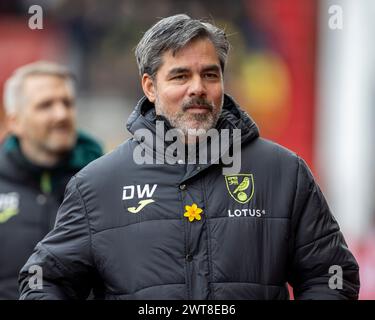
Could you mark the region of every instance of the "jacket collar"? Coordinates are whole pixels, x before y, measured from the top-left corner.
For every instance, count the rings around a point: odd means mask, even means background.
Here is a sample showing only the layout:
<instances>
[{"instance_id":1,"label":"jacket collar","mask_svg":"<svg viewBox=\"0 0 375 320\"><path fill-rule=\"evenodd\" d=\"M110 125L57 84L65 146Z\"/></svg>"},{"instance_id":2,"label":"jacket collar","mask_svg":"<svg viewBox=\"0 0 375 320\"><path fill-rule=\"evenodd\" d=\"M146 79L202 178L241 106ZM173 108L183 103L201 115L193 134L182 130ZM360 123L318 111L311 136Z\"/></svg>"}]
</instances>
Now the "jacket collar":
<instances>
[{"instance_id":1,"label":"jacket collar","mask_svg":"<svg viewBox=\"0 0 375 320\"><path fill-rule=\"evenodd\" d=\"M259 131L257 126L247 113L241 109L239 105L235 102L233 98L225 94L224 97L224 101L222 111L215 128L219 130L224 129L234 130L232 129L241 129L241 142L242 144L250 142L259 137ZM134 136L137 130L142 129L147 129L151 131L154 136L156 133L156 120L164 121L164 125L166 130L173 128L168 121L168 120L161 116L156 115L154 104L149 101L144 95L136 105L127 122L127 130Z\"/></svg>"},{"instance_id":2,"label":"jacket collar","mask_svg":"<svg viewBox=\"0 0 375 320\"><path fill-rule=\"evenodd\" d=\"M142 97L135 107L127 122L127 128L133 136L134 140L138 141L143 146L146 153L153 159L153 163L175 163L174 162L168 162L168 155L166 151L169 145L175 142L166 142L165 135L167 130L172 128L169 122L163 117L156 115L154 104L149 101L146 97ZM236 102L229 96L225 94L222 111L217 123L216 128L219 132L223 129L228 129L230 137L229 144L226 144L225 149L221 145L220 155L212 154L210 145L206 145L203 149L198 149L203 146L198 146L195 153L199 156L203 151L207 156L207 163L200 165L200 169L204 169L208 167L212 164L223 163L221 155L233 151L233 129L239 129L241 133L241 147L259 137L259 132L255 123L246 112L242 110ZM164 131L156 130L158 120L164 122ZM143 138L151 132L152 139L145 139ZM157 148L156 145L163 146L164 143L164 148ZM185 157L184 162L190 161ZM191 177L190 173L188 176Z\"/></svg>"},{"instance_id":3,"label":"jacket collar","mask_svg":"<svg viewBox=\"0 0 375 320\"><path fill-rule=\"evenodd\" d=\"M217 124L217 129L241 129L244 140L242 141L250 141L258 137L259 137L259 131L255 123L246 112L241 109L239 105L235 102L233 98L226 94L225 93L224 98L223 108ZM144 95L136 105L127 122L127 128L132 135L137 130L147 128L154 132L155 128L156 120L161 120L165 121L165 125L168 129L172 128L168 121L163 117L156 115L154 104L149 101Z\"/></svg>"}]
</instances>

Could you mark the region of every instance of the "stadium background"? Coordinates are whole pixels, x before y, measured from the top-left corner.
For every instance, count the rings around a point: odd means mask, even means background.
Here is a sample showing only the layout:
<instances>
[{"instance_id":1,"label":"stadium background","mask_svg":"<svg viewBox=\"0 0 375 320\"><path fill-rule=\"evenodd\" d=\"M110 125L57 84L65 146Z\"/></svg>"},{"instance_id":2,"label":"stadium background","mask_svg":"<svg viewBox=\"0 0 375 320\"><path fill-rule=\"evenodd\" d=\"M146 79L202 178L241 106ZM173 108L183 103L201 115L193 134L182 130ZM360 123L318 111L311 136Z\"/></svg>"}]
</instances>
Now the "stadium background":
<instances>
[{"instance_id":1,"label":"stadium background","mask_svg":"<svg viewBox=\"0 0 375 320\"><path fill-rule=\"evenodd\" d=\"M252 0L198 1L160 0L156 1L138 0L43 0L1 0L0 5L0 89L13 70L19 66L40 59L51 60L67 64L78 77L78 115L79 127L86 130L102 141L108 152L128 137L125 127L126 120L138 98L142 95L134 53L134 48L142 35L159 18L178 13L187 13L193 17L211 20L227 30L232 47L225 76L226 90L245 108L258 124L262 136L273 140L291 149L304 158L312 169L360 265L361 286L360 299L375 299L375 130L375 43L373 35L375 28L375 0ZM29 7L39 5L43 10L43 30L29 29ZM0 111L0 140L6 135L2 105ZM342 22L342 29L330 28L330 19L338 25ZM341 22L333 16L342 13Z\"/></svg>"}]
</instances>

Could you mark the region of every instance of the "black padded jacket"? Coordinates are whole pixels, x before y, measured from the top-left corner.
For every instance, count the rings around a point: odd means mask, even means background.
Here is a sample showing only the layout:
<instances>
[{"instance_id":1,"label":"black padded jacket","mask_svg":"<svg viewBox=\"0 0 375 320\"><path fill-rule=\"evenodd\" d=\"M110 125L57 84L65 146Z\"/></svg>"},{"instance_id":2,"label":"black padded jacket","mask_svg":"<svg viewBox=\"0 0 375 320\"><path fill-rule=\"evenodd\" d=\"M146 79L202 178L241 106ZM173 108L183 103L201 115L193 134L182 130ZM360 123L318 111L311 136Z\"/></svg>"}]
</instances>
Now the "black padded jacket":
<instances>
[{"instance_id":1,"label":"black padded jacket","mask_svg":"<svg viewBox=\"0 0 375 320\"><path fill-rule=\"evenodd\" d=\"M304 161L292 152L272 142L260 138L256 125L229 96L225 96L223 110L217 125L218 129L241 129L241 168L239 174L223 175L223 163L212 161L206 164L136 164L133 156L136 149L141 143L137 136L137 129L146 129L155 135L156 119L154 107L146 98L141 99L128 121L128 130L135 135L112 152L93 162L77 174L68 185L64 201L58 212L55 228L38 245L20 274L21 299L85 299L93 288L95 297L105 299L289 299L287 283L293 286L295 299L357 299L359 289L358 264L348 248L339 227L310 171ZM34 265L40 266L43 271L43 289L29 285L33 275L29 268ZM342 271L342 285L332 286L332 265ZM202 218L191 221L184 215L189 208ZM143 149L157 157L160 151L148 143Z\"/></svg>"}]
</instances>

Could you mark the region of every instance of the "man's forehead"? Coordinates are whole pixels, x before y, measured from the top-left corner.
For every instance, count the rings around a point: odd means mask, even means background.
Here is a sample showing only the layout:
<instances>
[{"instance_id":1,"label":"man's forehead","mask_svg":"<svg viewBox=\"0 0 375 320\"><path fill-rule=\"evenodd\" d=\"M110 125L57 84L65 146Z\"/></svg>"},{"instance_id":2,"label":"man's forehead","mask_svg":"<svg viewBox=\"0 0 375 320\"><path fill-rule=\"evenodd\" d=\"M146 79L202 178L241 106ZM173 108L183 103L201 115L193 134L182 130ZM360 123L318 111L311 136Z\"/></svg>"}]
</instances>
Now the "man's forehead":
<instances>
[{"instance_id":1,"label":"man's forehead","mask_svg":"<svg viewBox=\"0 0 375 320\"><path fill-rule=\"evenodd\" d=\"M26 77L22 83L22 87L21 89L25 94L29 93L34 94L32 93L47 94L52 89L59 89L68 90L73 95L72 85L68 79L61 76L56 75L42 74L34 74ZM39 92L36 90L41 90ZM47 89L49 90L42 90Z\"/></svg>"},{"instance_id":2,"label":"man's forehead","mask_svg":"<svg viewBox=\"0 0 375 320\"><path fill-rule=\"evenodd\" d=\"M171 49L164 51L161 55L162 63L161 67L166 65L166 61L168 63L167 67L169 67L173 64L177 64L182 63L183 60L187 60L189 63L192 59L197 58L203 63L207 63L212 64L216 64L220 67L220 61L219 56L214 45L211 40L207 39L197 39L187 43L184 47L177 49Z\"/></svg>"}]
</instances>

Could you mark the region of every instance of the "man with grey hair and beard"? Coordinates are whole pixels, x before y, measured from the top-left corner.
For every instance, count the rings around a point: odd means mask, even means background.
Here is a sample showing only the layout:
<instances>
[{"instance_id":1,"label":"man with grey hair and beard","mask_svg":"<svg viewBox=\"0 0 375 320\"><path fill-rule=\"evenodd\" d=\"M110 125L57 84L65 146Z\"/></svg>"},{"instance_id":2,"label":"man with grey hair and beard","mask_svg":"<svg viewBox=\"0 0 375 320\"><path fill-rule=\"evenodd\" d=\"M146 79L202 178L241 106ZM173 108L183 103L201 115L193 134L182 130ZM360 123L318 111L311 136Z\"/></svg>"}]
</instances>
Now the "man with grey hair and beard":
<instances>
[{"instance_id":1,"label":"man with grey hair and beard","mask_svg":"<svg viewBox=\"0 0 375 320\"><path fill-rule=\"evenodd\" d=\"M128 120L127 128L134 135L111 153L92 163L80 172L69 182L63 203L59 210L55 227L37 246L20 274L21 299L86 299L91 289L97 298L120 299L289 299L287 283L293 287L295 299L357 299L359 288L358 266L321 192L305 162L294 153L270 141L260 138L257 126L229 95L224 94L223 75L229 48L229 44L224 31L214 25L180 14L160 20L146 32L136 48L136 56L144 94ZM201 141L206 132L228 130L233 138L235 130L240 131L240 152L234 148L235 139L231 139L227 145L219 144L224 153L235 152L241 163L239 172L223 175L224 161L210 157L205 163L191 163L181 156L174 164L166 161L166 151L174 142L170 139L162 139L163 145L153 143L162 135L168 136L171 130L179 130L178 140L189 145ZM133 156L140 145L144 153L159 161L140 165ZM32 280L35 275L29 272L33 265L44 271L38 287ZM156 130L159 123L163 123L163 131Z\"/></svg>"}]
</instances>

